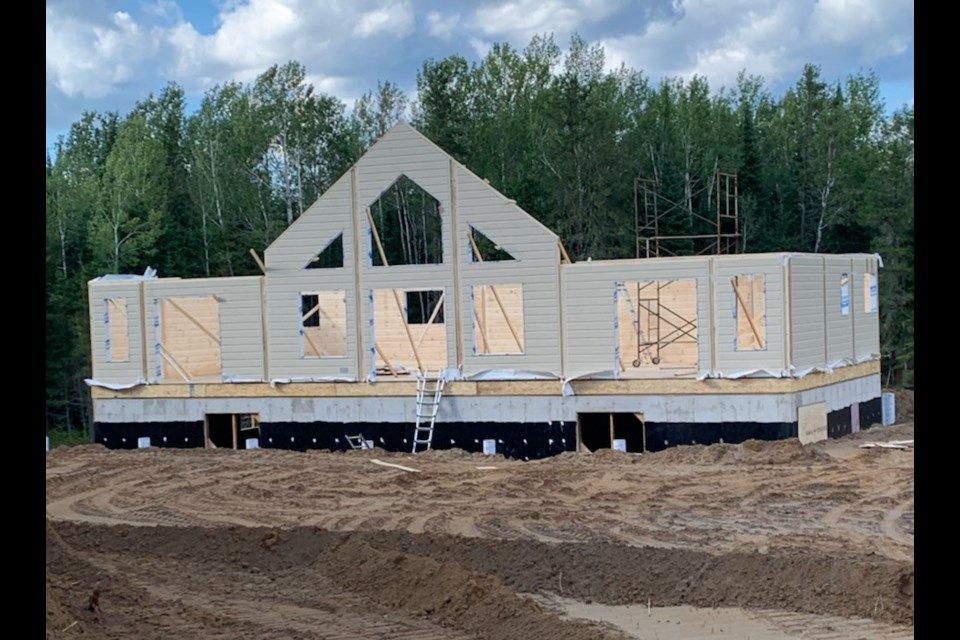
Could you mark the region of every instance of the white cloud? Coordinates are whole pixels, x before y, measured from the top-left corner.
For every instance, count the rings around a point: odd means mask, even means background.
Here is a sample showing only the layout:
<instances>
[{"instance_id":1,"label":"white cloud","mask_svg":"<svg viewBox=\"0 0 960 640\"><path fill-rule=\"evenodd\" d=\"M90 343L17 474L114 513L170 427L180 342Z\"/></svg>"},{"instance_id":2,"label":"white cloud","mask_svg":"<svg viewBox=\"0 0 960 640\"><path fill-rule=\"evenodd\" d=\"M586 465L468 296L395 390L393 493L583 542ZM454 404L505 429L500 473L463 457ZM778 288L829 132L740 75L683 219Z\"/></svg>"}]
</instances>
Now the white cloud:
<instances>
[{"instance_id":1,"label":"white cloud","mask_svg":"<svg viewBox=\"0 0 960 640\"><path fill-rule=\"evenodd\" d=\"M410 34L414 23L413 12L409 2L404 1L392 3L362 14L354 30L355 34L365 38L384 33L402 37Z\"/></svg>"},{"instance_id":2,"label":"white cloud","mask_svg":"<svg viewBox=\"0 0 960 640\"><path fill-rule=\"evenodd\" d=\"M602 40L610 68L616 67L621 61L653 78L705 76L714 88L734 86L739 71L761 76L773 84L794 78L806 62L822 65L825 75L844 75L853 71L860 63L874 61L905 51L912 39L912 2L901 0L821 0L817 3L800 0L674 0L675 16L654 18L641 32Z\"/></svg>"},{"instance_id":3,"label":"white cloud","mask_svg":"<svg viewBox=\"0 0 960 640\"><path fill-rule=\"evenodd\" d=\"M149 59L156 51L159 40L156 31L141 28L126 12L114 12L102 23L86 23L71 15L60 16L48 6L46 29L46 63L47 81L68 97L100 98L108 94L118 85L136 77L139 63Z\"/></svg>"},{"instance_id":4,"label":"white cloud","mask_svg":"<svg viewBox=\"0 0 960 640\"><path fill-rule=\"evenodd\" d=\"M430 11L427 15L427 21L430 35L445 41L450 41L453 36L453 32L460 24L460 13L444 15L437 11Z\"/></svg>"},{"instance_id":5,"label":"white cloud","mask_svg":"<svg viewBox=\"0 0 960 640\"><path fill-rule=\"evenodd\" d=\"M505 37L523 46L535 35L545 33L553 33L560 41L586 25L602 21L612 15L624 5L624 0L513 0L503 2L490 6L482 6L474 12L470 26L485 35L498 38Z\"/></svg>"}]
</instances>

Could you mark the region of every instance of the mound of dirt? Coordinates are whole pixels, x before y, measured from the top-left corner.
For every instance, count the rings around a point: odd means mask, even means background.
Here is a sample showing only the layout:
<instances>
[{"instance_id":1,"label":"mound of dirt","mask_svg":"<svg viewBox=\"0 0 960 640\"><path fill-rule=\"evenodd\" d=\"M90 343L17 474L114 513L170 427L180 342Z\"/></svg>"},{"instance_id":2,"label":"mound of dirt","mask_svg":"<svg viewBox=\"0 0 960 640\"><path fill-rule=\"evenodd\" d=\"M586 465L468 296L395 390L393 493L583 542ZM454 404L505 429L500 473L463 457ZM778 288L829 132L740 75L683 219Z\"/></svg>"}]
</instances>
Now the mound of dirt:
<instances>
[{"instance_id":1,"label":"mound of dirt","mask_svg":"<svg viewBox=\"0 0 960 640\"><path fill-rule=\"evenodd\" d=\"M430 558L403 553L379 551L355 536L350 536L336 550L332 558L324 556L325 572L350 591L366 595L391 608L403 608L422 615L437 617L446 624L490 640L531 640L542 639L573 640L611 637L611 633L593 629L586 623L565 621L529 599L522 598L506 587L500 579L466 570L452 558L440 562Z\"/></svg>"},{"instance_id":2,"label":"mound of dirt","mask_svg":"<svg viewBox=\"0 0 960 640\"><path fill-rule=\"evenodd\" d=\"M644 456L643 462L654 464L739 464L772 465L808 462L832 462L831 457L818 447L802 445L797 439L769 441L751 439L739 444L683 445L670 448Z\"/></svg>"},{"instance_id":3,"label":"mound of dirt","mask_svg":"<svg viewBox=\"0 0 960 640\"><path fill-rule=\"evenodd\" d=\"M181 562L216 573L228 566L250 566L273 577L306 567L366 601L392 609L402 610L491 640L601 637L596 629L572 626L515 594L520 593L549 593L607 604L646 604L649 598L657 606L691 605L705 607L730 606L876 618L890 623L914 623L913 564L864 555L816 552L741 552L718 555L693 550L627 546L605 543L547 543L528 540L499 540L387 531L330 532L306 526L291 529L103 526L75 523L55 524L66 542L78 550L127 555L145 563L152 558L174 567Z\"/></svg>"}]
</instances>

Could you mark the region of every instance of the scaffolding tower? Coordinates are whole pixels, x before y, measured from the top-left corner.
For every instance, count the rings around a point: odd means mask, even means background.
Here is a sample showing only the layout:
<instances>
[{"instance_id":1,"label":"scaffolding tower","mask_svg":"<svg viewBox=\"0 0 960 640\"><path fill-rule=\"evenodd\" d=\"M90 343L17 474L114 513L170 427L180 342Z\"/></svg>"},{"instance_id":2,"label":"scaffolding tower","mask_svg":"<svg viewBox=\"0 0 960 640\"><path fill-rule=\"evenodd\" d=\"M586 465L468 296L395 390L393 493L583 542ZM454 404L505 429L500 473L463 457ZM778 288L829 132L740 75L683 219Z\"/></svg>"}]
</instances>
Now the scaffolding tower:
<instances>
[{"instance_id":1,"label":"scaffolding tower","mask_svg":"<svg viewBox=\"0 0 960 640\"><path fill-rule=\"evenodd\" d=\"M635 182L636 258L684 255L731 254L739 253L741 249L741 237L738 202L737 174L717 171L707 183L691 191L684 199L686 203L676 202L659 193L656 180L637 176ZM667 234L663 228L664 220L671 218L675 219L684 214L689 217L691 233L676 235ZM702 201L706 197L706 205L696 212L695 202Z\"/></svg>"}]
</instances>

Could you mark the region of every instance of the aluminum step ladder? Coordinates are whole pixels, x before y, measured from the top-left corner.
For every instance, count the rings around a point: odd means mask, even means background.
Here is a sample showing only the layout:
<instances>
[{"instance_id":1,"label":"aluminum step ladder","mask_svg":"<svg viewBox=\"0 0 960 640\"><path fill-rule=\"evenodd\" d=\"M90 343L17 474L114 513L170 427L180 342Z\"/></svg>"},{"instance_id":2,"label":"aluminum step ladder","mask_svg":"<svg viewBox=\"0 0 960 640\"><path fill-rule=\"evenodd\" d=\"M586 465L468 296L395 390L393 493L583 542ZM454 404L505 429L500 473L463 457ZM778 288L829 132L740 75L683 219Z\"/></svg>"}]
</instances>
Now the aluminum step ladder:
<instances>
[{"instance_id":1,"label":"aluminum step ladder","mask_svg":"<svg viewBox=\"0 0 960 640\"><path fill-rule=\"evenodd\" d=\"M362 433L360 434L351 436L349 435L345 437L351 449L356 450L363 450L368 448L367 442Z\"/></svg>"},{"instance_id":2,"label":"aluminum step ladder","mask_svg":"<svg viewBox=\"0 0 960 640\"><path fill-rule=\"evenodd\" d=\"M412 453L417 453L420 446L420 451L426 451L431 449L435 423L444 388L445 380L440 371L436 376L425 375L417 377L416 420L413 442Z\"/></svg>"}]
</instances>

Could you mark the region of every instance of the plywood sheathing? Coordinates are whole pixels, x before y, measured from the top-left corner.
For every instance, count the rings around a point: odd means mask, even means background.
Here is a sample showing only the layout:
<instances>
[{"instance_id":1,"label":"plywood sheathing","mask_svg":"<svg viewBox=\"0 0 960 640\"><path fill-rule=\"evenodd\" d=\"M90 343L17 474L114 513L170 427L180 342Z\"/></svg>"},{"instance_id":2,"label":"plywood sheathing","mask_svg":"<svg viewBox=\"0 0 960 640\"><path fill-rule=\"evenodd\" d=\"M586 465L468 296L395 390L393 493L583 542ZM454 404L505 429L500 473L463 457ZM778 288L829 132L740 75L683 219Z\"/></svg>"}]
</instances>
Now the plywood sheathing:
<instances>
[{"instance_id":1,"label":"plywood sheathing","mask_svg":"<svg viewBox=\"0 0 960 640\"><path fill-rule=\"evenodd\" d=\"M696 373L699 355L697 322L698 314L697 281L693 279L663 281L624 282L618 296L618 311L619 341L622 370L621 377L637 377L651 370L684 370L690 373ZM632 366L635 359L639 359L641 363L639 367ZM659 357L659 363L653 363L653 357ZM659 350L656 345L661 342Z\"/></svg>"},{"instance_id":2,"label":"plywood sheathing","mask_svg":"<svg viewBox=\"0 0 960 640\"><path fill-rule=\"evenodd\" d=\"M693 380L675 379L574 380L569 383L575 395L691 395L724 393L735 394L775 394L794 393L879 374L879 360L837 369L828 373L812 373L802 378L766 378ZM126 390L113 390L97 387L91 389L93 399L124 398L145 398L248 397L354 397L413 396L416 390L415 381L402 381L389 384L362 384L333 382L311 383L295 383L272 386L266 383L226 384L221 383L146 385ZM562 392L560 380L539 380L535 381L458 381L446 383L444 396L559 396Z\"/></svg>"},{"instance_id":3,"label":"plywood sheathing","mask_svg":"<svg viewBox=\"0 0 960 640\"><path fill-rule=\"evenodd\" d=\"M373 291L374 301L373 311L378 360L378 367L385 365L388 359L395 368L402 367L409 370L435 370L445 368L447 360L446 324L437 321L439 306L443 302L442 297L431 311L431 323L408 325L405 304L401 300L406 297L406 290L388 289L377 289Z\"/></svg>"},{"instance_id":4,"label":"plywood sheathing","mask_svg":"<svg viewBox=\"0 0 960 640\"><path fill-rule=\"evenodd\" d=\"M221 355L219 305L215 296L199 296L160 298L160 352L162 360L162 378L167 381L193 381L221 377Z\"/></svg>"}]
</instances>

